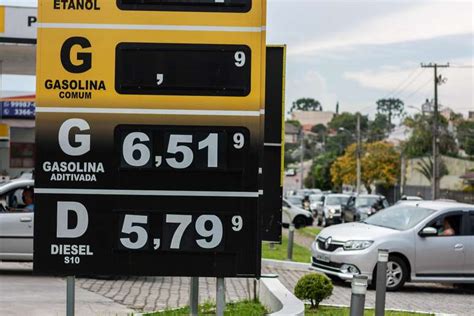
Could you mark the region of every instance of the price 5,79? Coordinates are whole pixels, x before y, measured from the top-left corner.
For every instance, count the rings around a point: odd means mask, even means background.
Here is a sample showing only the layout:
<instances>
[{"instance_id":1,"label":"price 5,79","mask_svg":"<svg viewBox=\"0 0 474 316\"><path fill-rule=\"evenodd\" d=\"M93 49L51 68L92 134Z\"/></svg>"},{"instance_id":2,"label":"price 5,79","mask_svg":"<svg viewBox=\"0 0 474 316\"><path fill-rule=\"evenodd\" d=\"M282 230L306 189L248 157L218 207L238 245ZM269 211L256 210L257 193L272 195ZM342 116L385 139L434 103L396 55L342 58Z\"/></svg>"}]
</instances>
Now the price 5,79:
<instances>
[{"instance_id":1,"label":"price 5,79","mask_svg":"<svg viewBox=\"0 0 474 316\"><path fill-rule=\"evenodd\" d=\"M162 228L160 233L156 228L150 228L148 215L125 214L122 218L121 223L120 237L119 239L121 248L132 250L137 250L148 249L151 241L153 245L153 250L183 250L187 251L212 250L216 250L222 248L224 235L224 224L221 218L212 214L204 214L197 216L181 214L165 214ZM244 224L242 216L236 215L230 218L231 228L233 232L240 232L243 228Z\"/></svg>"}]
</instances>

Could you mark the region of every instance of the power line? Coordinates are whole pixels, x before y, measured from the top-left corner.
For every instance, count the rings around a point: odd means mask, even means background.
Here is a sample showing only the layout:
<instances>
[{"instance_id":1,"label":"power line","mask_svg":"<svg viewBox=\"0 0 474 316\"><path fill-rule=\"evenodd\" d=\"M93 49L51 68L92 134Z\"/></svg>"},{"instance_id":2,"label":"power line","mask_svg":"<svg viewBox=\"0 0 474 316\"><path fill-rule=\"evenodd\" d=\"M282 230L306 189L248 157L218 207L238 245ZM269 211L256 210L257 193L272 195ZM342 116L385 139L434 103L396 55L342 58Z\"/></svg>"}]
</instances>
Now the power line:
<instances>
[{"instance_id":1,"label":"power line","mask_svg":"<svg viewBox=\"0 0 474 316\"><path fill-rule=\"evenodd\" d=\"M409 81L407 81L407 84L399 91L395 94L393 96L394 98L398 96L399 97L401 97L410 86L424 73L424 69L422 68L421 67L421 71L414 77Z\"/></svg>"},{"instance_id":2,"label":"power line","mask_svg":"<svg viewBox=\"0 0 474 316\"><path fill-rule=\"evenodd\" d=\"M404 98L406 100L410 99L410 98L416 94L422 89L428 85L428 84L432 82L432 81L431 77L429 80L425 82L417 89Z\"/></svg>"},{"instance_id":3,"label":"power line","mask_svg":"<svg viewBox=\"0 0 474 316\"><path fill-rule=\"evenodd\" d=\"M409 80L410 80L411 77L418 72L418 71L422 72L422 68L421 71L420 70L420 68L415 68L409 75L407 78L400 82L400 84L393 90L387 94L384 98L384 99L388 98L392 95L395 95L400 88Z\"/></svg>"}]
</instances>

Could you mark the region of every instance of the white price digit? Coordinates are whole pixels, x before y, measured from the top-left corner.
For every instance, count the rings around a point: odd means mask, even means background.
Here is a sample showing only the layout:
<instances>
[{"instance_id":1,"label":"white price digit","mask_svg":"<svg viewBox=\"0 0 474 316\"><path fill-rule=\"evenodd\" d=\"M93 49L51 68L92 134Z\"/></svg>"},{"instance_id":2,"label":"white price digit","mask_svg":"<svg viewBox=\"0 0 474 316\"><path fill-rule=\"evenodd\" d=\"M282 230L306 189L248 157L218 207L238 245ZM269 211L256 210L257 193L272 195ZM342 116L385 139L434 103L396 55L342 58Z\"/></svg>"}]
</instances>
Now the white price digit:
<instances>
[{"instance_id":1,"label":"white price digit","mask_svg":"<svg viewBox=\"0 0 474 316\"><path fill-rule=\"evenodd\" d=\"M167 158L166 161L171 168L180 169L184 169L188 167L192 164L194 158L193 151L187 146L183 145L179 145L179 143L183 143L188 144L192 143L192 135L181 135L171 134L170 137L168 147L168 153L174 154L181 153L182 155L182 160L180 161L177 160L176 157L171 158Z\"/></svg>"},{"instance_id":2,"label":"white price digit","mask_svg":"<svg viewBox=\"0 0 474 316\"><path fill-rule=\"evenodd\" d=\"M170 249L179 249L181 244L181 240L184 233L184 232L189 225L192 221L192 216L190 215L183 215L167 214L166 217L166 223L175 223L179 224L172 238Z\"/></svg>"},{"instance_id":3,"label":"white price digit","mask_svg":"<svg viewBox=\"0 0 474 316\"><path fill-rule=\"evenodd\" d=\"M231 222L233 226L232 229L237 232L242 230L243 224L243 220L241 216L233 216Z\"/></svg>"},{"instance_id":4,"label":"white price digit","mask_svg":"<svg viewBox=\"0 0 474 316\"><path fill-rule=\"evenodd\" d=\"M150 158L150 149L142 142L148 142L150 141L149 137L145 134L141 132L133 132L126 136L123 142L123 157L127 164L134 167L141 167L145 165L149 162ZM134 153L138 153L138 158L135 158Z\"/></svg>"},{"instance_id":5,"label":"white price digit","mask_svg":"<svg viewBox=\"0 0 474 316\"><path fill-rule=\"evenodd\" d=\"M138 249L142 248L146 245L148 238L147 232L144 227L137 225L133 224L147 224L147 220L148 220L147 216L141 215L130 215L126 214L124 220L122 229L122 233L129 234L136 234L136 240L132 242L131 237L124 238L120 238L120 242L121 242L123 246L129 249Z\"/></svg>"},{"instance_id":6,"label":"white price digit","mask_svg":"<svg viewBox=\"0 0 474 316\"><path fill-rule=\"evenodd\" d=\"M235 65L240 68L244 66L246 62L246 58L245 53L241 51L237 51L234 56L235 61Z\"/></svg>"},{"instance_id":7,"label":"white price digit","mask_svg":"<svg viewBox=\"0 0 474 316\"><path fill-rule=\"evenodd\" d=\"M206 148L208 148L208 167L211 168L217 168L218 166L218 134L216 133L210 133L208 137L199 143L198 146L199 150Z\"/></svg>"},{"instance_id":8,"label":"white price digit","mask_svg":"<svg viewBox=\"0 0 474 316\"><path fill-rule=\"evenodd\" d=\"M223 229L221 220L217 216L213 215L201 215L197 220L195 226L197 233L201 236L205 238L196 240L197 244L202 248L207 249L211 249L217 247L221 243L223 235ZM212 225L210 229L206 228L206 222L210 222ZM205 237L213 237L209 241Z\"/></svg>"},{"instance_id":9,"label":"white price digit","mask_svg":"<svg viewBox=\"0 0 474 316\"><path fill-rule=\"evenodd\" d=\"M233 135L234 148L238 149L242 149L244 147L245 143L245 139L243 134L241 133L237 133Z\"/></svg>"}]
</instances>

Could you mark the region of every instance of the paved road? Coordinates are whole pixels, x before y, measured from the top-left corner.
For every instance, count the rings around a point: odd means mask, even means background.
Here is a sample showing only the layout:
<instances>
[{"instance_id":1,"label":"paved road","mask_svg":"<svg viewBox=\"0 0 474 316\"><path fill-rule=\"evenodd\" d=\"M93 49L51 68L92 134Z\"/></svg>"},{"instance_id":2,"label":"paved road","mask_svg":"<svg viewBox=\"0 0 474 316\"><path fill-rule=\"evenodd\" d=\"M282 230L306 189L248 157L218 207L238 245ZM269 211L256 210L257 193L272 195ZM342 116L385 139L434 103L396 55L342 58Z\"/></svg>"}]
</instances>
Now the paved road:
<instances>
[{"instance_id":1,"label":"paved road","mask_svg":"<svg viewBox=\"0 0 474 316\"><path fill-rule=\"evenodd\" d=\"M140 311L150 311L187 305L188 301L189 278L153 277L128 277L109 280L88 279L84 278L77 280L77 292L78 298L77 307L82 309L76 315L107 314L103 311L116 314L124 314L128 308ZM22 264L13 277L11 270L5 271L4 264L0 262L0 307L21 308L28 302L31 311L41 307L58 306L51 314L63 315L58 308L63 307L65 281L58 278L43 278L31 276L31 272L25 270L26 265ZM387 294L387 308L395 309L412 310L462 315L472 315L472 306L474 306L474 292L458 289L451 286L434 284L417 285L409 284L403 291ZM248 288L246 279L227 279L226 296L228 300L237 300L248 298L253 291L252 282ZM264 265L263 272L278 274L283 284L289 289L293 289L299 277L311 271L300 269L278 268ZM350 284L335 285L332 297L322 303L348 306L350 302ZM209 278L200 278L200 301L215 300L215 279ZM367 297L367 306L373 306L375 293L370 290ZM18 315L31 315L31 312L26 313L24 309ZM0 308L0 315L13 313L4 313Z\"/></svg>"}]
</instances>

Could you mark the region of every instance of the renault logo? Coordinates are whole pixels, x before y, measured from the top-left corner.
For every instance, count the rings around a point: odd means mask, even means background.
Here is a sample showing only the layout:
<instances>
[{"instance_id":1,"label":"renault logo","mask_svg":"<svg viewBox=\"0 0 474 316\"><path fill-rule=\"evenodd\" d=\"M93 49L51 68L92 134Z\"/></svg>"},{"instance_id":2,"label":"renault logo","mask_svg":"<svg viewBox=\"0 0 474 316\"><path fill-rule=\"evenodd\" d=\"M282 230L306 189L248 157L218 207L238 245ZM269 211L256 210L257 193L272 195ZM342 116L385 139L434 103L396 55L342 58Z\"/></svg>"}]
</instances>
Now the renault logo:
<instances>
[{"instance_id":1,"label":"renault logo","mask_svg":"<svg viewBox=\"0 0 474 316\"><path fill-rule=\"evenodd\" d=\"M330 245L332 241L332 237L328 237L325 241L324 245L326 250L329 249Z\"/></svg>"}]
</instances>

